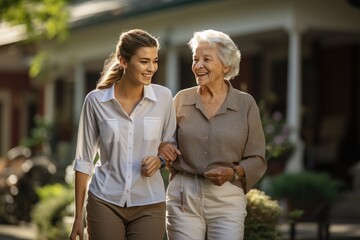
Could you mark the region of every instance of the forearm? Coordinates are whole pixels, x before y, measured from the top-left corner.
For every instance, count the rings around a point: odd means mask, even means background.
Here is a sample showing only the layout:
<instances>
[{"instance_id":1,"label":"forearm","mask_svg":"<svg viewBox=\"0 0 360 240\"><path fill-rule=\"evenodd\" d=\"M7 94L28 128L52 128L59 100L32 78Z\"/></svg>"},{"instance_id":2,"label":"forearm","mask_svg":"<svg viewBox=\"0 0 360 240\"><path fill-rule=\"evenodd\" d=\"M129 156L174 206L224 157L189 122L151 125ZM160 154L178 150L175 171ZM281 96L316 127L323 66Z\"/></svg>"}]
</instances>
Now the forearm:
<instances>
[{"instance_id":1,"label":"forearm","mask_svg":"<svg viewBox=\"0 0 360 240\"><path fill-rule=\"evenodd\" d=\"M85 198L86 193L87 189L88 179L89 181L89 175L86 174L78 171L76 171L75 176L75 219L78 220L82 220L83 216L83 209Z\"/></svg>"}]
</instances>

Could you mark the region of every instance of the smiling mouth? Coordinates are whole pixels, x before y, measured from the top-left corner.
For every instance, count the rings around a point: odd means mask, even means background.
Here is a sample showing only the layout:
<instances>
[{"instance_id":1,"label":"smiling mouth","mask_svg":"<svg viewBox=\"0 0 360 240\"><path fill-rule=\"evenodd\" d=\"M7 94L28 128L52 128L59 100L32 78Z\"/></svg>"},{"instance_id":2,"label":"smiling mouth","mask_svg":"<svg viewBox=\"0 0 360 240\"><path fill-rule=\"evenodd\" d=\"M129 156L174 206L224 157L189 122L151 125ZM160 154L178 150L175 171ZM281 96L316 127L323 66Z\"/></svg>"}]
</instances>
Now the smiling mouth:
<instances>
[{"instance_id":1,"label":"smiling mouth","mask_svg":"<svg viewBox=\"0 0 360 240\"><path fill-rule=\"evenodd\" d=\"M151 79L153 75L145 74L143 74L143 77L150 79Z\"/></svg>"},{"instance_id":2,"label":"smiling mouth","mask_svg":"<svg viewBox=\"0 0 360 240\"><path fill-rule=\"evenodd\" d=\"M209 74L207 73L196 73L196 76L199 77L207 76Z\"/></svg>"}]
</instances>

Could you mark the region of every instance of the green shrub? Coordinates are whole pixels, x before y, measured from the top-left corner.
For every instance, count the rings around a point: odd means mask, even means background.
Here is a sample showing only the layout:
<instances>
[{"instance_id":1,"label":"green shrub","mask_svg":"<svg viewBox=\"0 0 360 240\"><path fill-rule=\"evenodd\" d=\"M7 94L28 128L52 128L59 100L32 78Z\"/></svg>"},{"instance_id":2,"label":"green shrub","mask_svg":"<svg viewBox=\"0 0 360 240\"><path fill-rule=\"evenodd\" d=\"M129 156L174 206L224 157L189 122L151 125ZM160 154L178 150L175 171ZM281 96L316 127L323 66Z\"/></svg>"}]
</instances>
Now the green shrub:
<instances>
[{"instance_id":1,"label":"green shrub","mask_svg":"<svg viewBox=\"0 0 360 240\"><path fill-rule=\"evenodd\" d=\"M255 189L251 189L247 194L247 216L245 220L245 233L244 240L262 240L267 239L276 240L281 239L281 235L277 228L282 209L280 207L277 201L272 199L262 191Z\"/></svg>"},{"instance_id":2,"label":"green shrub","mask_svg":"<svg viewBox=\"0 0 360 240\"><path fill-rule=\"evenodd\" d=\"M338 194L340 188L342 184L342 182L338 180L331 178L328 174L324 173L307 171L295 173L284 173L276 176L270 181L268 194L273 197L277 199L285 199L297 205L305 203L317 201L322 202L329 202L333 201Z\"/></svg>"},{"instance_id":3,"label":"green shrub","mask_svg":"<svg viewBox=\"0 0 360 240\"><path fill-rule=\"evenodd\" d=\"M32 220L35 225L37 229L37 233L36 240L53 240L68 239L70 229L67 229L63 222L63 217L67 216L72 215L72 211L69 208L73 202L73 188L65 185L59 184L55 184L51 185L47 185L36 190L40 200L35 206L32 212Z\"/></svg>"},{"instance_id":4,"label":"green shrub","mask_svg":"<svg viewBox=\"0 0 360 240\"><path fill-rule=\"evenodd\" d=\"M337 196L342 185L342 181L336 180L326 173L306 171L295 173L284 173L273 177L268 186L268 194L276 199L283 200L286 205L284 216L288 218L291 221L312 221L315 219L324 218L329 214L330 204ZM296 210L302 210L301 216L295 218L291 215Z\"/></svg>"}]
</instances>

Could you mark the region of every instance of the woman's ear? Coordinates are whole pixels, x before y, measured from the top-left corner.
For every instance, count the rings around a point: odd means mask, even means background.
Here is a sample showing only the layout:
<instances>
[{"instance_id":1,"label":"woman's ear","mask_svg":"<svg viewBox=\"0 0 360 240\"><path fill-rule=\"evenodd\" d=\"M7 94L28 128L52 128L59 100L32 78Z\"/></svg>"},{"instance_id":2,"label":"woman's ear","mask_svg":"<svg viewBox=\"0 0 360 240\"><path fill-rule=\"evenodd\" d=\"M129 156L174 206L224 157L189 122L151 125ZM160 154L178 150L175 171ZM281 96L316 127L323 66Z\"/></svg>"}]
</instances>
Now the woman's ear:
<instances>
[{"instance_id":1,"label":"woman's ear","mask_svg":"<svg viewBox=\"0 0 360 240\"><path fill-rule=\"evenodd\" d=\"M223 69L223 73L225 74L229 72L231 68L230 66L225 66Z\"/></svg>"},{"instance_id":2,"label":"woman's ear","mask_svg":"<svg viewBox=\"0 0 360 240\"><path fill-rule=\"evenodd\" d=\"M124 69L126 69L127 65L127 63L126 59L120 56L119 63L120 61L120 66Z\"/></svg>"}]
</instances>

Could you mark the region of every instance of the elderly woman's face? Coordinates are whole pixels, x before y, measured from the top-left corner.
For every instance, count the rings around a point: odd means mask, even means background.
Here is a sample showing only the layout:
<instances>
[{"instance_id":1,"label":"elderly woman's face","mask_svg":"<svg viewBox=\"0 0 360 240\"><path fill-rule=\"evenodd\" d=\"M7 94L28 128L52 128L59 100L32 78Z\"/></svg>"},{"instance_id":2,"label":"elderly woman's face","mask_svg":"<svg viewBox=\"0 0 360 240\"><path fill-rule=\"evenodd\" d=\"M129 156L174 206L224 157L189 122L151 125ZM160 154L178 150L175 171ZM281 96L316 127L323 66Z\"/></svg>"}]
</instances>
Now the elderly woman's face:
<instances>
[{"instance_id":1,"label":"elderly woman's face","mask_svg":"<svg viewBox=\"0 0 360 240\"><path fill-rule=\"evenodd\" d=\"M218 55L219 54L217 46L210 45L209 43L201 43L194 49L193 57L192 70L195 76L196 81L199 86L209 85L217 81L224 81L224 75L228 69L228 68L224 66L220 59Z\"/></svg>"}]
</instances>

